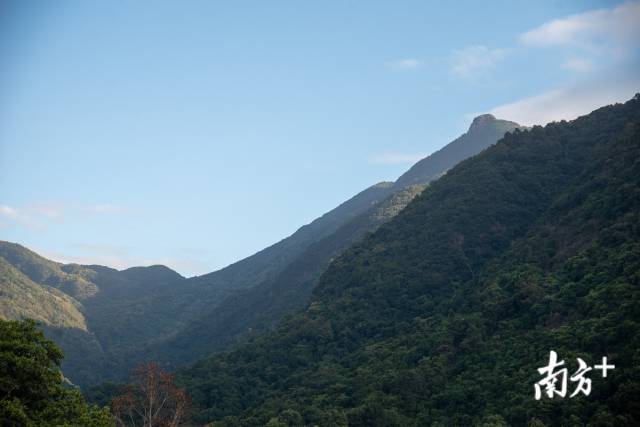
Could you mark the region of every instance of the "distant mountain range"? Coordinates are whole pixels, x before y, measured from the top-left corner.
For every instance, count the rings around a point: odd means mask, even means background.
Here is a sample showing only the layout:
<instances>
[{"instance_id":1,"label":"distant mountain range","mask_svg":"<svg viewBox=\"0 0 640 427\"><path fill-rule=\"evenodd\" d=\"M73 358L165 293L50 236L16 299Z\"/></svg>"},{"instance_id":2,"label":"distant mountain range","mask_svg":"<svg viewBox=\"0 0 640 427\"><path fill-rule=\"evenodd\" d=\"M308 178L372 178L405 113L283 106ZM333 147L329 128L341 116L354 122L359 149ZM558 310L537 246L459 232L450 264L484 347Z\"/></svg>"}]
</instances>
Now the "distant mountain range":
<instances>
[{"instance_id":1,"label":"distant mountain range","mask_svg":"<svg viewBox=\"0 0 640 427\"><path fill-rule=\"evenodd\" d=\"M102 381L107 371L119 363L118 354L119 348L112 349L111 335L127 335L127 342L116 344L134 347L136 340L148 337L139 329L144 329L144 325L158 320L154 318L128 322L137 314L125 308L128 301L159 292L185 280L181 275L164 266L136 267L121 271L102 266L92 265L63 264L51 261L18 244L0 241L0 319L32 318L42 323L47 334L65 350L64 372L71 380L83 385ZM120 305L119 313L129 318L121 321L139 325L124 332L116 330L120 324L109 325L105 319L112 318L104 313Z\"/></svg>"},{"instance_id":2,"label":"distant mountain range","mask_svg":"<svg viewBox=\"0 0 640 427\"><path fill-rule=\"evenodd\" d=\"M17 244L0 241L0 318L34 317L45 325L47 334L62 346L66 356L62 370L73 382L85 386L103 381L122 379L135 364L151 358L173 367L193 362L213 352L224 350L274 327L285 315L305 306L321 274L335 257L395 216L433 181L443 175L459 162L482 151L503 137L505 133L520 128L517 123L497 119L489 114L475 118L467 133L416 164L394 183L384 182L373 185L283 240L249 257L216 272L188 279L164 266L139 267L118 271L107 267L57 263L46 259Z\"/></svg>"}]
</instances>

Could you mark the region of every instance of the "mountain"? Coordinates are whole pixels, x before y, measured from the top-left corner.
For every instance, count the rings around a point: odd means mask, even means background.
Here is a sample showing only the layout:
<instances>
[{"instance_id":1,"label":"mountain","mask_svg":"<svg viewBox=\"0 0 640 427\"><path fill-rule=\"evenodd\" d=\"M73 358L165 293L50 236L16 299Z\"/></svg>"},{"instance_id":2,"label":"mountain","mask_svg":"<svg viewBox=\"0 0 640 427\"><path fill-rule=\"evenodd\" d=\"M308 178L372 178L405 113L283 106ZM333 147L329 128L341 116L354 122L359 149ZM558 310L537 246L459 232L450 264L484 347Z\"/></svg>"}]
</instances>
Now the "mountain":
<instances>
[{"instance_id":1,"label":"mountain","mask_svg":"<svg viewBox=\"0 0 640 427\"><path fill-rule=\"evenodd\" d=\"M434 182L396 216L336 258L321 277L306 308L281 322L278 328L234 350L200 362L179 374L199 409L201 422L219 421L216 425L368 425L391 426L444 425L601 425L634 426L640 424L640 361L637 354L640 347L640 150L640 94L626 103L602 108L571 122L561 122L507 134L498 144L461 163ZM534 384L542 378L536 369L546 365L553 349L574 373L578 356L592 366L606 356L616 367L605 379L595 370L588 373L593 385L590 396L534 400Z\"/></svg>"},{"instance_id":2,"label":"mountain","mask_svg":"<svg viewBox=\"0 0 640 427\"><path fill-rule=\"evenodd\" d=\"M174 367L191 363L214 352L224 350L274 327L285 315L305 305L321 274L335 256L395 215L426 187L415 185L394 194L384 201L375 205L369 210L348 222L331 234L311 244L274 277L251 288L232 293L220 302L215 309L206 312L187 325L176 335L144 350L145 357L170 362Z\"/></svg>"},{"instance_id":3,"label":"mountain","mask_svg":"<svg viewBox=\"0 0 640 427\"><path fill-rule=\"evenodd\" d=\"M394 188L401 189L411 185L427 183L435 179L461 161L479 153L503 137L506 133L522 127L515 122L496 119L492 114L484 114L474 118L467 132L441 149L416 163L394 183Z\"/></svg>"},{"instance_id":4,"label":"mountain","mask_svg":"<svg viewBox=\"0 0 640 427\"><path fill-rule=\"evenodd\" d=\"M119 362L122 347L135 346L132 341L147 333L148 328L160 329L153 318L143 320L138 318L136 327L125 332L127 339L122 342L111 340L114 335L121 337L117 328L125 322L114 323L110 313L113 308L125 306L128 299L146 294L154 294L185 280L181 275L163 266L139 267L120 271L106 267L93 265L63 264L49 260L18 244L0 241L0 319L9 320L31 318L41 322L47 336L60 345L66 355L62 365L64 373L71 381L80 385L87 385L102 381L106 374ZM135 313L125 310L118 310L120 316L135 317ZM141 328L145 334L138 333Z\"/></svg>"},{"instance_id":5,"label":"mountain","mask_svg":"<svg viewBox=\"0 0 640 427\"><path fill-rule=\"evenodd\" d=\"M217 351L221 351L273 327L286 315L304 306L323 271L336 256L398 213L434 179L443 174L459 160L477 153L497 141L507 131L519 128L516 123L498 120L489 115L474 120L468 132L441 150L421 161L395 183L383 182L371 186L276 244L216 272L187 279L164 266L136 267L121 271L98 265L61 264L46 259L19 245L0 241L0 256L42 289L54 288L71 298L71 307L76 307L87 327L81 328L44 321L47 334L61 346L67 356L62 369L73 383L86 386L107 380L119 380L127 376L133 367L147 360L153 359L173 367L185 365ZM13 313L10 318L32 315L37 311L35 300L31 308L24 307ZM78 318L78 314L69 312L67 318Z\"/></svg>"},{"instance_id":6,"label":"mountain","mask_svg":"<svg viewBox=\"0 0 640 427\"><path fill-rule=\"evenodd\" d=\"M280 271L295 257L312 243L332 233L343 224L366 211L389 196L391 192L392 183L382 182L368 188L312 222L298 229L294 234L267 248L262 250L255 254L218 271L194 278L190 281L207 285L220 284L226 287L249 287L272 277Z\"/></svg>"},{"instance_id":7,"label":"mountain","mask_svg":"<svg viewBox=\"0 0 640 427\"><path fill-rule=\"evenodd\" d=\"M73 298L53 287L37 284L17 269L7 262L4 258L0 257L0 319L6 320L11 319L30 318L49 325L62 328L74 328L85 331L87 330L86 320L80 310L80 304Z\"/></svg>"},{"instance_id":8,"label":"mountain","mask_svg":"<svg viewBox=\"0 0 640 427\"><path fill-rule=\"evenodd\" d=\"M172 349L170 345L163 344L181 335L186 328L200 317L216 311L227 297L244 291L280 273L286 265L313 242L332 232L344 221L357 216L385 198L392 183L379 183L365 190L326 214L300 229L291 236L249 257L218 271L189 279L176 278L174 271L161 281L152 281L155 285L154 290L143 286L131 287L128 281L121 285L122 279L141 276L133 269L118 272L102 266L95 280L109 297L90 298L84 302L85 312L94 332L108 356L100 369L100 381L121 379L126 377L135 366L147 360L157 360L163 363L185 363L176 355L183 352L198 358L208 354L196 352L197 342L192 342L190 347ZM169 350L158 353L155 349L166 346ZM148 267L144 269L147 279L151 271ZM135 291L125 294L121 293L128 288Z\"/></svg>"},{"instance_id":9,"label":"mountain","mask_svg":"<svg viewBox=\"0 0 640 427\"><path fill-rule=\"evenodd\" d=\"M305 305L320 276L333 258L398 213L433 180L442 175L459 161L478 153L493 144L507 132L521 127L517 123L498 119L488 114L475 118L467 132L440 150L420 161L393 183L381 183L371 187L337 208L275 245L226 269L195 279L200 283L211 286L211 283L234 283L234 290L216 304L195 317L176 334L166 340L154 343L142 351L144 357L165 361L177 366L193 362L215 351L221 351L273 327L286 315ZM228 269L245 273L239 281L238 274L230 275ZM273 265L260 263L269 260Z\"/></svg>"},{"instance_id":10,"label":"mountain","mask_svg":"<svg viewBox=\"0 0 640 427\"><path fill-rule=\"evenodd\" d=\"M70 273L63 270L61 264L49 260L17 244L0 241L0 256L33 281L39 283L45 284L57 289L78 300L82 300L95 295L97 291L97 286L86 279L86 270L80 270Z\"/></svg>"},{"instance_id":11,"label":"mountain","mask_svg":"<svg viewBox=\"0 0 640 427\"><path fill-rule=\"evenodd\" d=\"M370 214L377 205L386 200L395 193L411 186L427 184L462 160L474 155L498 141L505 133L521 127L517 123L498 119L488 113L475 118L467 132L435 153L421 160L395 182L381 182L368 188L329 212L297 230L294 234L271 246L251 256L218 271L191 279L191 283L222 286L226 288L250 287L271 280L312 244L333 234L349 222L366 213Z\"/></svg>"}]
</instances>

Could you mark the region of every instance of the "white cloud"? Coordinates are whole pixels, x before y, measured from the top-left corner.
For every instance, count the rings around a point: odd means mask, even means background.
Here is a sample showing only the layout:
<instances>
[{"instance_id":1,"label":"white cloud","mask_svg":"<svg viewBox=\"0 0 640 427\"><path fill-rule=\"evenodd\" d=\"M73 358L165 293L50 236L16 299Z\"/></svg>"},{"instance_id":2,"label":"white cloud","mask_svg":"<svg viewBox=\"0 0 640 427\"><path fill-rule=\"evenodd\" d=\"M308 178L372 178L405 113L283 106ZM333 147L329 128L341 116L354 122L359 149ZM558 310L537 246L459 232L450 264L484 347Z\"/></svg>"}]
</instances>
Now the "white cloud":
<instances>
[{"instance_id":1,"label":"white cloud","mask_svg":"<svg viewBox=\"0 0 640 427\"><path fill-rule=\"evenodd\" d=\"M508 53L508 49L491 49L484 46L479 45L475 46L470 46L463 49L453 51L450 58L452 74L468 79L474 79L480 74L495 68L496 64L506 57Z\"/></svg>"},{"instance_id":2,"label":"white cloud","mask_svg":"<svg viewBox=\"0 0 640 427\"><path fill-rule=\"evenodd\" d=\"M0 205L0 215L1 215L10 219L15 219L18 217L18 213L16 209L6 205Z\"/></svg>"},{"instance_id":3,"label":"white cloud","mask_svg":"<svg viewBox=\"0 0 640 427\"><path fill-rule=\"evenodd\" d=\"M524 33L520 36L520 40L524 45L540 47L563 46L577 47L590 50L598 50L605 46L615 46L622 49L632 46L637 46L640 41L640 1L626 2L612 9L598 9L550 21L534 29Z\"/></svg>"},{"instance_id":4,"label":"white cloud","mask_svg":"<svg viewBox=\"0 0 640 427\"><path fill-rule=\"evenodd\" d=\"M405 70L414 69L422 66L422 62L420 60L413 58L407 58L385 64L388 68L400 70Z\"/></svg>"},{"instance_id":5,"label":"white cloud","mask_svg":"<svg viewBox=\"0 0 640 427\"><path fill-rule=\"evenodd\" d=\"M111 204L98 204L94 205L89 205L84 207L85 211L93 213L122 213L128 210L124 207L119 205Z\"/></svg>"},{"instance_id":6,"label":"white cloud","mask_svg":"<svg viewBox=\"0 0 640 427\"><path fill-rule=\"evenodd\" d=\"M595 67L592 61L585 58L580 58L574 57L570 58L562 64L562 68L573 71L582 73L591 71Z\"/></svg>"},{"instance_id":7,"label":"white cloud","mask_svg":"<svg viewBox=\"0 0 640 427\"><path fill-rule=\"evenodd\" d=\"M371 163L380 164L411 164L416 162L422 159L428 155L423 153L419 154L395 153L384 153L374 156L370 159Z\"/></svg>"},{"instance_id":8,"label":"white cloud","mask_svg":"<svg viewBox=\"0 0 640 427\"><path fill-rule=\"evenodd\" d=\"M64 215L66 209L64 205L60 204L40 203L28 205L21 209L27 215L40 215L52 219L62 219Z\"/></svg>"},{"instance_id":9,"label":"white cloud","mask_svg":"<svg viewBox=\"0 0 640 427\"><path fill-rule=\"evenodd\" d=\"M95 214L118 214L127 212L126 208L118 205L110 204L84 205L76 204L54 203L35 203L18 206L0 205L0 216L7 220L6 226L15 225L37 231L45 230L53 222L59 222L63 221L69 217L77 218Z\"/></svg>"},{"instance_id":10,"label":"white cloud","mask_svg":"<svg viewBox=\"0 0 640 427\"><path fill-rule=\"evenodd\" d=\"M0 205L0 216L4 218L9 222L4 224L7 226L4 228L8 228L10 224L15 224L19 226L27 228L36 231L41 230L45 227L37 221L35 221L29 213L23 209L18 208L6 205Z\"/></svg>"},{"instance_id":11,"label":"white cloud","mask_svg":"<svg viewBox=\"0 0 640 427\"><path fill-rule=\"evenodd\" d=\"M627 101L636 93L640 91L640 74L636 73L636 68L632 67L624 72L607 74L603 79L586 82L580 85L561 88L496 107L489 111L497 117L515 121L524 125L532 125L536 124L543 125L553 121L570 120L586 114L600 107L614 103Z\"/></svg>"}]
</instances>

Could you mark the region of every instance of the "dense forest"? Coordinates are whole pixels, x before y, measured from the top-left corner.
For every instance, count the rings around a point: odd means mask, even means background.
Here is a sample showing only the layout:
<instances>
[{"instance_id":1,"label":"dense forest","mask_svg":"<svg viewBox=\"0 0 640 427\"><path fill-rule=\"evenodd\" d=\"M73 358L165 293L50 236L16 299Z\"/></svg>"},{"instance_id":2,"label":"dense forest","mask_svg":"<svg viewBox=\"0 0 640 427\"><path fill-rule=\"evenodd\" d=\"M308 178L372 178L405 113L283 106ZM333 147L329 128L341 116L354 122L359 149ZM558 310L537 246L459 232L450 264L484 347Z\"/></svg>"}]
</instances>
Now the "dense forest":
<instances>
[{"instance_id":1,"label":"dense forest","mask_svg":"<svg viewBox=\"0 0 640 427\"><path fill-rule=\"evenodd\" d=\"M414 199L402 212L334 260L322 276L306 309L284 320L276 330L230 352L207 359L179 373L179 380L190 392L202 422L218 421L222 425L352 425L356 426L467 425L566 425L631 426L640 424L640 344L639 339L640 266L640 95L625 103L606 107L571 122L553 123L507 134L498 144L456 166ZM540 378L536 369L546 364L551 349L570 364L579 357L592 364L606 355L617 367L607 379L592 374L593 390L589 397L534 400L534 385Z\"/></svg>"},{"instance_id":2,"label":"dense forest","mask_svg":"<svg viewBox=\"0 0 640 427\"><path fill-rule=\"evenodd\" d=\"M115 425L108 409L88 405L79 391L66 385L59 367L63 354L53 342L47 340L32 320L18 321L0 321L0 425L5 426L75 426L107 427Z\"/></svg>"}]
</instances>

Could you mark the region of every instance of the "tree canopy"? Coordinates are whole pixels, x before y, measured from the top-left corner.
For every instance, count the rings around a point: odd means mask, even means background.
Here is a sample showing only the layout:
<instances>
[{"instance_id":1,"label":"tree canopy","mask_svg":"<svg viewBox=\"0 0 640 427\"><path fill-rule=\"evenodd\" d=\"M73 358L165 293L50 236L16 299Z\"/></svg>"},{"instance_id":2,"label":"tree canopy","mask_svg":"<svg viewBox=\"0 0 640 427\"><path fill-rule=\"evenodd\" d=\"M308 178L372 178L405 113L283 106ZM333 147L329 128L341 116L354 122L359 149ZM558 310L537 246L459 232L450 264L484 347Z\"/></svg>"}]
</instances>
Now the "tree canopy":
<instances>
[{"instance_id":1,"label":"tree canopy","mask_svg":"<svg viewBox=\"0 0 640 427\"><path fill-rule=\"evenodd\" d=\"M63 355L53 342L46 339L33 320L13 321L0 321L0 418L4 426L42 426L46 425L106 427L115 425L108 409L88 405L78 390L65 385L60 369L60 365Z\"/></svg>"}]
</instances>

